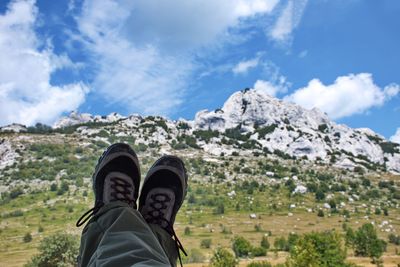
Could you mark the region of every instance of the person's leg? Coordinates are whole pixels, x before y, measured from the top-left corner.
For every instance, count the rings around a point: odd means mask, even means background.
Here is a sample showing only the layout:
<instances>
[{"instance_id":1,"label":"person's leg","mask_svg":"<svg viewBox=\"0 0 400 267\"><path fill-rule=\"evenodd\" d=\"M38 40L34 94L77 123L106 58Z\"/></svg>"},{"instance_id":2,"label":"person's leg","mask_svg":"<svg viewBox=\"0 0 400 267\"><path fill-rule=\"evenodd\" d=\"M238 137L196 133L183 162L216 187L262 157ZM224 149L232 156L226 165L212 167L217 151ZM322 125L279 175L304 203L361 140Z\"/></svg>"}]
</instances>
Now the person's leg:
<instances>
[{"instance_id":1,"label":"person's leg","mask_svg":"<svg viewBox=\"0 0 400 267\"><path fill-rule=\"evenodd\" d=\"M169 259L171 265L175 267L178 256L180 260L179 248L186 256L186 253L175 233L173 226L176 215L183 202L187 192L187 183L188 177L182 160L177 157L171 156L164 156L155 162L147 174L142 188L139 200L139 210L157 237L165 252Z\"/></svg>"},{"instance_id":2,"label":"person's leg","mask_svg":"<svg viewBox=\"0 0 400 267\"><path fill-rule=\"evenodd\" d=\"M93 187L95 195L95 206L78 220L77 226L81 226L92 216L89 222L84 228L81 239L80 253L78 260L78 266L170 266L168 259L156 236L142 216L136 209L136 202L140 180L140 172L138 160L134 151L126 144L114 144L107 149L100 158L93 174Z\"/></svg>"},{"instance_id":3,"label":"person's leg","mask_svg":"<svg viewBox=\"0 0 400 267\"><path fill-rule=\"evenodd\" d=\"M176 266L177 264L178 255L179 251L179 247L177 247L176 241L172 238L171 234L158 225L156 224L148 224L151 229L158 240L159 243L163 249L169 260L169 264L172 266Z\"/></svg>"},{"instance_id":4,"label":"person's leg","mask_svg":"<svg viewBox=\"0 0 400 267\"><path fill-rule=\"evenodd\" d=\"M79 260L81 266L171 266L168 258L154 233L138 211L133 209L126 203L117 201L118 202L112 202L102 207L84 228L82 235Z\"/></svg>"}]
</instances>

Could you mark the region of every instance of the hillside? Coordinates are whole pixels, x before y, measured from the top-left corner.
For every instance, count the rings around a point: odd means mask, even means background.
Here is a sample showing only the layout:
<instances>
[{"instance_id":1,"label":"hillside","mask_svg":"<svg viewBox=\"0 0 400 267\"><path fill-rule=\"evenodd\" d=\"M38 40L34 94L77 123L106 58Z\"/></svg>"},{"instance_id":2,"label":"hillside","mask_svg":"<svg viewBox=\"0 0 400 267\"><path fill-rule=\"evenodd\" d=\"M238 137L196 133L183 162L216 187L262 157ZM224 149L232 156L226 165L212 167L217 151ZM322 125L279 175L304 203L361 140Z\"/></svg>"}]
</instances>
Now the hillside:
<instances>
[{"instance_id":1,"label":"hillside","mask_svg":"<svg viewBox=\"0 0 400 267\"><path fill-rule=\"evenodd\" d=\"M0 212L2 220L0 224L0 266L22 266L35 251L40 240L51 233L64 230L78 235L81 230L74 227L75 220L92 205L91 175L98 157L109 144L117 142L128 142L137 152L142 165L143 176L155 159L164 154L174 154L184 158L191 182L187 199L177 219L177 231L187 250L197 250L204 258L200 261L207 262L217 245L229 247L235 234L245 236L254 245L258 244L263 236L268 235L271 245L276 240L289 234L334 229L343 232L343 223L356 228L369 221L376 226L380 237L387 241L390 234L395 235L400 231L400 145L391 142L369 129L355 129L334 123L323 113L315 109L311 110L270 97L262 91L245 89L232 95L221 108L214 111L199 111L193 121L183 120L173 121L162 117L133 115L125 117L115 113L106 116L72 113L67 117L61 119L51 127L41 124L31 127L16 124L0 128ZM397 253L398 245L390 243L383 259L386 266L396 266L400 259ZM288 252L277 252L275 259L270 252L267 260L283 263ZM21 238L27 233L32 233L33 242L24 243ZM211 247L199 246L203 239L211 239ZM368 264L368 260L354 257L353 261L364 265ZM353 252L349 248L349 256L353 258Z\"/></svg>"}]
</instances>

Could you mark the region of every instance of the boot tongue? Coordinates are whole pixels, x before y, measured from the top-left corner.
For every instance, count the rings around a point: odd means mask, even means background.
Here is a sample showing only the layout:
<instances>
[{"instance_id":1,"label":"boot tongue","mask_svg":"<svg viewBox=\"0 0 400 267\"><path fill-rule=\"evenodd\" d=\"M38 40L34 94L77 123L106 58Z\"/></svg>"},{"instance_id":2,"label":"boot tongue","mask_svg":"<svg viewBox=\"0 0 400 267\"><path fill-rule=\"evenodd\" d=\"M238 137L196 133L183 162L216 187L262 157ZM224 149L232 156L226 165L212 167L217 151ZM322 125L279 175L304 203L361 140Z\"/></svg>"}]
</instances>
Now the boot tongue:
<instances>
[{"instance_id":1,"label":"boot tongue","mask_svg":"<svg viewBox=\"0 0 400 267\"><path fill-rule=\"evenodd\" d=\"M103 200L104 204L108 204L112 201L115 201L115 198L121 199L125 198L123 193L128 191L130 192L129 196L134 202L134 187L133 182L131 177L124 173L120 172L111 172L106 175L104 182L103 195Z\"/></svg>"}]
</instances>

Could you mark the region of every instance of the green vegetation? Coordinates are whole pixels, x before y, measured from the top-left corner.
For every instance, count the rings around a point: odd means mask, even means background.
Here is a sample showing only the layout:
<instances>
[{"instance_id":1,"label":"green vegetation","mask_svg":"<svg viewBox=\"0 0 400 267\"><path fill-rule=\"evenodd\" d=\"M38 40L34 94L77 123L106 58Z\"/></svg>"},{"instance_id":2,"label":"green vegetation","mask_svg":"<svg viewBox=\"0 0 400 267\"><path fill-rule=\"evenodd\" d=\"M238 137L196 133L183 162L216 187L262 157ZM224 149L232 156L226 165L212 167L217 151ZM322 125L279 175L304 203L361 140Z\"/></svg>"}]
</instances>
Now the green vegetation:
<instances>
[{"instance_id":1,"label":"green vegetation","mask_svg":"<svg viewBox=\"0 0 400 267\"><path fill-rule=\"evenodd\" d=\"M323 133L325 133L328 129L328 125L326 124L321 124L318 126L318 130Z\"/></svg>"},{"instance_id":2,"label":"green vegetation","mask_svg":"<svg viewBox=\"0 0 400 267\"><path fill-rule=\"evenodd\" d=\"M210 261L210 266L213 267L233 267L237 265L237 261L233 255L227 250L223 248L219 247L214 253Z\"/></svg>"},{"instance_id":3,"label":"green vegetation","mask_svg":"<svg viewBox=\"0 0 400 267\"><path fill-rule=\"evenodd\" d=\"M52 266L56 267L75 266L76 262L76 257L78 254L78 241L76 237L71 235L62 233L58 233L50 236L42 240L39 247L39 254L34 256L29 263L24 266L31 267Z\"/></svg>"},{"instance_id":4,"label":"green vegetation","mask_svg":"<svg viewBox=\"0 0 400 267\"><path fill-rule=\"evenodd\" d=\"M394 154L395 153L399 153L399 147L400 145L392 142L381 142L379 144L381 148L384 153Z\"/></svg>"},{"instance_id":5,"label":"green vegetation","mask_svg":"<svg viewBox=\"0 0 400 267\"><path fill-rule=\"evenodd\" d=\"M217 137L219 136L219 132L218 131L206 130L196 130L198 131L193 131L193 134L198 138L201 140L208 142L209 142L211 138Z\"/></svg>"},{"instance_id":6,"label":"green vegetation","mask_svg":"<svg viewBox=\"0 0 400 267\"><path fill-rule=\"evenodd\" d=\"M357 255L365 257L371 257L375 261L381 257L383 253L386 249L386 242L378 238L376 230L372 224L368 223L361 226L355 233L354 241L355 253Z\"/></svg>"},{"instance_id":7,"label":"green vegetation","mask_svg":"<svg viewBox=\"0 0 400 267\"><path fill-rule=\"evenodd\" d=\"M264 139L266 135L271 133L275 131L274 130L279 126L276 124L270 124L272 125L268 125L268 126L256 129L256 131L259 135L259 138Z\"/></svg>"},{"instance_id":8,"label":"green vegetation","mask_svg":"<svg viewBox=\"0 0 400 267\"><path fill-rule=\"evenodd\" d=\"M246 238L239 236L237 236L233 239L232 248L237 258L238 257L245 257L250 256L253 248L252 247L249 241L245 239Z\"/></svg>"},{"instance_id":9,"label":"green vegetation","mask_svg":"<svg viewBox=\"0 0 400 267\"><path fill-rule=\"evenodd\" d=\"M55 233L66 230L79 236L81 230L74 227L75 220L94 203L90 179L99 154L112 142L127 142L136 150L145 171L163 153L173 153L183 157L190 179L187 197L176 219L175 229L189 255L182 260L188 264L210 262L210 266L280 266L304 266L330 266L348 266L342 251L348 250L349 260L364 265L371 259L376 263L400 259L396 254L400 241L398 234L400 228L396 221L399 216L400 192L399 176L385 173L382 166L375 165L362 155L355 156L348 152L331 152L330 156L339 159L341 153L366 164L352 171L337 169L321 160L316 163L293 157L280 150L271 151L265 148L241 127L229 129L222 133L210 130L197 130L192 132L188 124L181 122L175 130L164 119L157 117L148 117L138 124L116 131L112 124L102 125L86 125L87 134L78 133L75 126L50 132L42 125L30 130L36 134L23 134L18 144L18 157L14 164L1 169L0 180L8 189L0 196L0 214L2 222L0 226L0 266L21 266L35 253L36 263L44 251L40 244ZM276 130L277 126L273 124L266 127L255 127L260 139L268 139L268 135ZM200 147L205 143L227 146L235 150L216 150L206 154ZM307 192L294 192L299 185L306 186ZM379 230L363 225L374 221ZM388 153L399 148L395 145L388 145ZM3 134L4 138L13 138L17 136ZM337 138L330 138L333 144Z\"/></svg>"},{"instance_id":10,"label":"green vegetation","mask_svg":"<svg viewBox=\"0 0 400 267\"><path fill-rule=\"evenodd\" d=\"M306 234L300 237L291 251L289 262L291 266L319 266L321 267L348 266L345 262L346 257L346 253L339 234L334 231L330 231L328 232L323 232L319 233L315 232Z\"/></svg>"}]
</instances>

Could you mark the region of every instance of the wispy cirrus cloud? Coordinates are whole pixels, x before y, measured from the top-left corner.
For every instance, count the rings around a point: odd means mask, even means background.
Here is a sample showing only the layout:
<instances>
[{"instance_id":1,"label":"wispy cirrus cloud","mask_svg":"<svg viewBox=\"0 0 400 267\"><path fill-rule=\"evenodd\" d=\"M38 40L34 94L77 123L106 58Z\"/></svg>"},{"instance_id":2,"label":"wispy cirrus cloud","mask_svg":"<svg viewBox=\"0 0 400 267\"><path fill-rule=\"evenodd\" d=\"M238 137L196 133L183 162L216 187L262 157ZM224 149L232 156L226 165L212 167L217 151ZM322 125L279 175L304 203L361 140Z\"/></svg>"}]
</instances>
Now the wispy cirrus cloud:
<instances>
[{"instance_id":1,"label":"wispy cirrus cloud","mask_svg":"<svg viewBox=\"0 0 400 267\"><path fill-rule=\"evenodd\" d=\"M76 23L63 24L69 37L63 44L63 49L53 48L51 40L53 36L40 35L36 24L40 15L35 0L11 0L5 13L0 15L0 48L3 52L1 56L0 93L1 124L16 122L31 124L38 121L50 123L64 112L78 108L85 102L89 89L79 79L87 81L91 88L91 96L100 97L106 103L115 104L127 113L135 112L171 115L178 111L196 79L211 72L206 62L212 58L252 37L245 29L250 25L261 32L272 25L266 17L274 18L280 4L285 3L279 0L236 0L208 1L192 0L159 1L151 0L126 1L106 0L100 1L88 0L82 1L68 0L65 8L66 16L73 17ZM73 77L77 82L62 82L56 85L52 84L52 78L55 72L61 69L78 69L82 71ZM262 63L256 58L239 63L234 69L234 73L244 73ZM232 71L232 63L223 62L220 66L213 64L212 69L227 72ZM68 53L84 57L82 64L77 64L70 59ZM58 104L59 98L67 98Z\"/></svg>"},{"instance_id":2,"label":"wispy cirrus cloud","mask_svg":"<svg viewBox=\"0 0 400 267\"><path fill-rule=\"evenodd\" d=\"M125 106L128 112L136 111L143 112L147 114L156 113L171 115L184 100L194 73L202 68L201 59L207 52L232 41L235 37L231 30L242 27L248 20L260 15L270 14L279 2L278 0L258 0L188 1L181 0L169 1L140 0L136 2L107 0L103 1L85 0L81 14L77 16L77 22L87 50L96 66L96 72L93 79L93 86L98 94L109 101L119 103ZM250 66L243 66L236 69L239 73Z\"/></svg>"},{"instance_id":3,"label":"wispy cirrus cloud","mask_svg":"<svg viewBox=\"0 0 400 267\"><path fill-rule=\"evenodd\" d=\"M280 14L273 27L270 28L269 32L269 36L275 40L279 42L285 42L291 39L292 33L294 29L298 26L300 22L307 4L308 0L288 0L285 6L282 10Z\"/></svg>"},{"instance_id":4,"label":"wispy cirrus cloud","mask_svg":"<svg viewBox=\"0 0 400 267\"><path fill-rule=\"evenodd\" d=\"M260 59L261 58L257 57L255 58L241 61L235 65L232 69L232 72L235 74L243 74L247 73L250 69L257 67L259 65Z\"/></svg>"}]
</instances>

